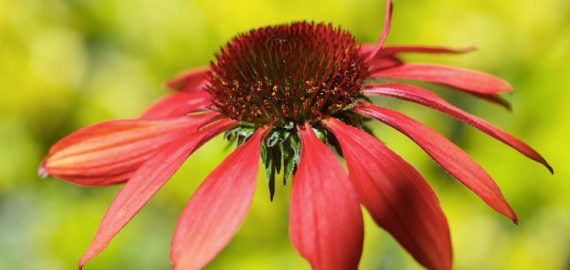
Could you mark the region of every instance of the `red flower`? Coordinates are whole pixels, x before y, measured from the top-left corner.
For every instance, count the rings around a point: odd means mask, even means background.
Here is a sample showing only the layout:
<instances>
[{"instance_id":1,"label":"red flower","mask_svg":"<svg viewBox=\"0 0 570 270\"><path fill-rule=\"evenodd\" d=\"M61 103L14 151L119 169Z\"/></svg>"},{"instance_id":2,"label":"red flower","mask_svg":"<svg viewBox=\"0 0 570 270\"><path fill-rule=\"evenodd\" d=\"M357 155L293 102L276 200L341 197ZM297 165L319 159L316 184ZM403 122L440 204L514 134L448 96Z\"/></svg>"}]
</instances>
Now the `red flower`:
<instances>
[{"instance_id":1,"label":"red flower","mask_svg":"<svg viewBox=\"0 0 570 270\"><path fill-rule=\"evenodd\" d=\"M255 189L257 169L260 155L266 170L272 197L276 176L282 170L285 183L293 174L290 216L290 235L294 246L314 269L357 269L361 254L363 237L363 225L360 203L365 206L379 226L390 232L420 264L431 269L451 269L452 253L448 225L434 193L422 176L410 165L367 132L365 121L370 118L383 122L410 137L447 171L479 196L494 210L517 222L515 214L490 176L472 159L453 143L424 125L398 112L368 103L365 95L376 95L410 101L441 111L477 128L552 170L545 160L529 146L494 126L448 103L429 90L401 83L386 83L385 78L414 80L446 85L477 97L507 105L497 94L511 90L507 82L484 73L438 65L404 63L397 57L401 53L461 53L471 50L413 46L382 46L389 30L392 5L388 2L385 27L378 44L358 46L350 33L330 25L303 22L255 29L235 37L224 47L210 66L186 72L166 85L178 91L153 105L137 119L109 121L79 130L54 145L40 167L40 175L58 177L78 184L98 186L125 183L107 211L91 245L80 260L80 268L104 249L109 242L160 188L186 159L200 146L223 131L229 140L237 140L239 147L208 176L189 201L179 220L172 243L171 258L174 269L198 269L204 267L228 243L246 215ZM331 149L335 149L347 161L347 175Z\"/></svg>"}]
</instances>

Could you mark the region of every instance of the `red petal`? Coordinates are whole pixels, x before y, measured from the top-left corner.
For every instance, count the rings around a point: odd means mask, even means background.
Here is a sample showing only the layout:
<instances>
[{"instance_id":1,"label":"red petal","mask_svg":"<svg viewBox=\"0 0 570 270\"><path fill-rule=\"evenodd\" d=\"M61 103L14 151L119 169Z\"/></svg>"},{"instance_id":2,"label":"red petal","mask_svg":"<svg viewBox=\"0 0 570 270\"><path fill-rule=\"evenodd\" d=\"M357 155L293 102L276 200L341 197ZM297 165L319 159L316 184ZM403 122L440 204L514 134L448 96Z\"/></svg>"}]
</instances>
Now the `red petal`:
<instances>
[{"instance_id":1,"label":"red petal","mask_svg":"<svg viewBox=\"0 0 570 270\"><path fill-rule=\"evenodd\" d=\"M382 47L389 33L389 32L391 25L391 20L393 8L393 5L391 0L387 0L386 5L386 9L384 26L383 31L377 43L374 48L375 49L372 49L366 60L369 61L374 59Z\"/></svg>"},{"instance_id":2,"label":"red petal","mask_svg":"<svg viewBox=\"0 0 570 270\"><path fill-rule=\"evenodd\" d=\"M381 57L375 57L368 62L367 64L371 66L370 72L373 73L385 69L392 68L396 66L404 64L404 62L399 59L395 56L391 55L392 56L386 56ZM363 56L363 57L367 57L374 49L375 45L367 44L360 44L359 54Z\"/></svg>"},{"instance_id":3,"label":"red petal","mask_svg":"<svg viewBox=\"0 0 570 270\"><path fill-rule=\"evenodd\" d=\"M206 178L187 204L176 227L172 244L171 255L171 260L174 265L173 269L200 269L212 260L229 242L247 214L255 189L260 153L260 144L267 131L259 128L250 139L231 154Z\"/></svg>"},{"instance_id":4,"label":"red petal","mask_svg":"<svg viewBox=\"0 0 570 270\"><path fill-rule=\"evenodd\" d=\"M425 180L414 168L372 136L358 129L340 122L334 119L329 119L325 123L334 134L339 142L349 170L349 177L355 187L361 202L369 211L376 222L394 236L412 255L416 260L429 269L451 269L452 259L452 250L448 225L436 196Z\"/></svg>"},{"instance_id":5,"label":"red petal","mask_svg":"<svg viewBox=\"0 0 570 270\"><path fill-rule=\"evenodd\" d=\"M474 51L476 48L472 46L461 48L453 48L434 46L407 45L388 45L380 49L376 55L375 59L402 53L416 53L439 54L458 54L470 52ZM360 51L361 55L365 55L369 53L374 50L376 44L361 44Z\"/></svg>"},{"instance_id":6,"label":"red petal","mask_svg":"<svg viewBox=\"0 0 570 270\"><path fill-rule=\"evenodd\" d=\"M210 94L204 91L198 92L177 92L161 99L149 107L140 117L140 119L164 119L183 116L188 114L188 113L206 109L212 104Z\"/></svg>"},{"instance_id":7,"label":"red petal","mask_svg":"<svg viewBox=\"0 0 570 270\"><path fill-rule=\"evenodd\" d=\"M300 254L309 261L313 269L357 269L361 255L363 240L363 221L357 196L345 172L334 154L315 135L307 123L305 131L299 128L301 143L301 154L298 168L295 174L292 189L289 227L290 235L293 244Z\"/></svg>"},{"instance_id":8,"label":"red petal","mask_svg":"<svg viewBox=\"0 0 570 270\"><path fill-rule=\"evenodd\" d=\"M512 88L506 81L488 74L476 71L431 64L405 64L390 69L382 70L372 74L372 77L381 77L416 80L448 85L465 91L486 94L495 94L511 90Z\"/></svg>"},{"instance_id":9,"label":"red petal","mask_svg":"<svg viewBox=\"0 0 570 270\"><path fill-rule=\"evenodd\" d=\"M382 70L396 67L404 64L404 62L398 58L394 56L388 56L380 58L376 58L372 60L368 63L371 67L371 68L370 72L373 73Z\"/></svg>"},{"instance_id":10,"label":"red petal","mask_svg":"<svg viewBox=\"0 0 570 270\"><path fill-rule=\"evenodd\" d=\"M114 199L102 221L91 244L80 260L79 269L88 261L100 253L108 244L111 240L164 184L175 172L191 153L204 143L221 132L235 125L235 121L226 119L204 127L198 132L193 132L189 131L184 135L165 146L149 160L143 164L131 179L127 182Z\"/></svg>"},{"instance_id":11,"label":"red petal","mask_svg":"<svg viewBox=\"0 0 570 270\"><path fill-rule=\"evenodd\" d=\"M412 46L407 45L403 46L385 46L376 54L376 58L388 56L401 53L418 53L439 54L458 54L470 52L474 51L476 47L454 48L443 47L429 46Z\"/></svg>"},{"instance_id":12,"label":"red petal","mask_svg":"<svg viewBox=\"0 0 570 270\"><path fill-rule=\"evenodd\" d=\"M359 103L356 108L356 111L364 115L381 121L389 125L403 133L409 137L421 147L437 162L452 175L473 191L480 197L493 209L511 219L517 224L517 219L515 214L504 198L501 192L491 177L470 157L458 147L441 135L418 122L400 113L384 108L365 103Z\"/></svg>"},{"instance_id":13,"label":"red petal","mask_svg":"<svg viewBox=\"0 0 570 270\"><path fill-rule=\"evenodd\" d=\"M204 84L208 81L209 75L210 67L200 67L186 71L185 71L177 75L166 83L167 88L181 91L192 92L198 91L203 89Z\"/></svg>"},{"instance_id":14,"label":"red petal","mask_svg":"<svg viewBox=\"0 0 570 270\"><path fill-rule=\"evenodd\" d=\"M458 108L450 104L435 94L427 90L417 87L408 85L388 84L383 85L374 85L364 90L364 93L393 97L406 100L427 106L448 114L479 129L487 134L512 147L529 158L543 164L552 172L552 169L541 155L523 142L509 134L487 122L477 117L465 112Z\"/></svg>"},{"instance_id":15,"label":"red petal","mask_svg":"<svg viewBox=\"0 0 570 270\"><path fill-rule=\"evenodd\" d=\"M377 44L364 43L362 44L360 44L359 54L363 56L367 56L369 54L375 49L376 45Z\"/></svg>"},{"instance_id":16,"label":"red petal","mask_svg":"<svg viewBox=\"0 0 570 270\"><path fill-rule=\"evenodd\" d=\"M105 186L123 183L129 179L136 171L137 168L122 173L116 174L112 174L100 176L83 176L69 175L65 175L57 176L60 178L65 179L71 182L76 183L83 185L90 186Z\"/></svg>"},{"instance_id":17,"label":"red petal","mask_svg":"<svg viewBox=\"0 0 570 270\"><path fill-rule=\"evenodd\" d=\"M143 163L158 151L164 145L180 136L181 132L194 129L218 116L217 112L198 116L185 117L173 120L159 121L135 120L118 120L101 123L80 130L64 138L52 147L43 162L40 169L45 177L49 175L85 185L105 185L125 181Z\"/></svg>"}]
</instances>

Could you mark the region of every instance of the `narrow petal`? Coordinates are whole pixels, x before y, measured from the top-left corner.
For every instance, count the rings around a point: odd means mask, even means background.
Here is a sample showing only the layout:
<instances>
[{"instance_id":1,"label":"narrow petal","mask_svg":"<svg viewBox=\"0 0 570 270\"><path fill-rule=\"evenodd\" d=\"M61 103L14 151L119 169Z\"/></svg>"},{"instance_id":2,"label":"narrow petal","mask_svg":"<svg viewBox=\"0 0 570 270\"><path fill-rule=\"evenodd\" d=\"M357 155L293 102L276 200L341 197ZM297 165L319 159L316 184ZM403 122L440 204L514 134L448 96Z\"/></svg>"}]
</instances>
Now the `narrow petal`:
<instances>
[{"instance_id":1,"label":"narrow petal","mask_svg":"<svg viewBox=\"0 0 570 270\"><path fill-rule=\"evenodd\" d=\"M495 94L512 90L512 87L505 81L492 75L476 71L439 65L429 64L406 64L372 73L372 77L379 78L392 78L416 80L442 84L450 86L469 92L484 94Z\"/></svg>"},{"instance_id":2,"label":"narrow petal","mask_svg":"<svg viewBox=\"0 0 570 270\"><path fill-rule=\"evenodd\" d=\"M193 92L197 91L202 90L204 85L208 80L210 68L208 67L201 67L193 69L180 73L166 83L166 87L170 89L189 92Z\"/></svg>"},{"instance_id":3,"label":"narrow petal","mask_svg":"<svg viewBox=\"0 0 570 270\"><path fill-rule=\"evenodd\" d=\"M355 110L361 114L376 119L389 125L408 136L447 171L475 193L493 209L511 219L517 224L516 215L506 201L498 187L492 178L470 157L458 147L441 135L418 122L402 114L388 109L365 103L359 103Z\"/></svg>"},{"instance_id":4,"label":"narrow petal","mask_svg":"<svg viewBox=\"0 0 570 270\"><path fill-rule=\"evenodd\" d=\"M173 269L200 269L210 262L229 242L246 216L251 203L255 188L259 162L261 142L266 133L266 129L258 129L250 139L231 154L206 178L191 198L184 210L176 227L171 248L171 260L173 264Z\"/></svg>"},{"instance_id":5,"label":"narrow petal","mask_svg":"<svg viewBox=\"0 0 570 270\"><path fill-rule=\"evenodd\" d=\"M471 52L475 50L475 47L471 46L460 48L453 48L437 46L410 45L388 45L381 48L376 55L375 59L402 53L417 53L440 54L458 54ZM375 49L376 44L364 43L360 45L360 55L367 55Z\"/></svg>"},{"instance_id":6,"label":"narrow petal","mask_svg":"<svg viewBox=\"0 0 570 270\"><path fill-rule=\"evenodd\" d=\"M289 229L292 242L301 255L309 261L313 269L319 270L346 269L357 269L361 255L363 240L363 223L358 198L345 172L334 154L316 137L308 123L304 130L299 128L301 143L301 154L298 168L294 176L291 198Z\"/></svg>"},{"instance_id":7,"label":"narrow petal","mask_svg":"<svg viewBox=\"0 0 570 270\"><path fill-rule=\"evenodd\" d=\"M117 183L125 180L164 145L180 136L181 132L194 129L218 116L217 112L196 116L189 116L171 120L160 121L138 120L118 120L105 122L84 128L62 139L52 147L41 165L42 176L52 176L64 179L81 185L105 185Z\"/></svg>"},{"instance_id":8,"label":"narrow petal","mask_svg":"<svg viewBox=\"0 0 570 270\"><path fill-rule=\"evenodd\" d=\"M393 8L393 4L391 0L387 0L386 5L386 9L384 26L383 31L377 43L370 53L367 58L367 62L375 58L377 53L379 52L383 45L389 33L389 32L391 25L391 20Z\"/></svg>"},{"instance_id":9,"label":"narrow petal","mask_svg":"<svg viewBox=\"0 0 570 270\"><path fill-rule=\"evenodd\" d=\"M414 53L437 54L459 54L471 52L475 50L475 47L471 46L462 48L454 48L434 46L408 45L394 45L392 46L385 46L380 49L377 53L374 59L376 59L397 54L404 53ZM361 44L360 51L361 55L366 55L374 50L376 44Z\"/></svg>"},{"instance_id":10,"label":"narrow petal","mask_svg":"<svg viewBox=\"0 0 570 270\"><path fill-rule=\"evenodd\" d=\"M545 165L552 173L552 169L541 155L529 146L511 135L487 122L460 109L450 104L435 94L422 88L408 85L392 84L387 84L383 85L373 85L365 89L363 93L379 95L397 98L417 103L440 111L456 118L480 130L513 148L529 158Z\"/></svg>"},{"instance_id":11,"label":"narrow petal","mask_svg":"<svg viewBox=\"0 0 570 270\"><path fill-rule=\"evenodd\" d=\"M233 120L225 119L204 127L198 132L188 132L162 148L153 158L144 163L118 193L111 204L100 225L92 242L80 260L79 267L81 269L85 263L100 253L108 244L111 240L138 212L146 203L166 182L171 177L190 154L194 152L197 148L210 139L221 132L230 128L236 124Z\"/></svg>"},{"instance_id":12,"label":"narrow petal","mask_svg":"<svg viewBox=\"0 0 570 270\"><path fill-rule=\"evenodd\" d=\"M164 119L183 116L193 112L207 109L212 103L210 94L204 91L200 91L198 92L177 92L161 99L147 109L140 117L140 119Z\"/></svg>"},{"instance_id":13,"label":"narrow petal","mask_svg":"<svg viewBox=\"0 0 570 270\"><path fill-rule=\"evenodd\" d=\"M448 225L435 194L425 180L414 168L372 136L354 127L344 124L336 119L329 119L325 123L334 134L339 142L349 170L349 177L355 187L361 202L368 210L378 225L385 229L399 241L417 261L429 269L438 269L442 270L451 269L452 261L452 250Z\"/></svg>"}]
</instances>

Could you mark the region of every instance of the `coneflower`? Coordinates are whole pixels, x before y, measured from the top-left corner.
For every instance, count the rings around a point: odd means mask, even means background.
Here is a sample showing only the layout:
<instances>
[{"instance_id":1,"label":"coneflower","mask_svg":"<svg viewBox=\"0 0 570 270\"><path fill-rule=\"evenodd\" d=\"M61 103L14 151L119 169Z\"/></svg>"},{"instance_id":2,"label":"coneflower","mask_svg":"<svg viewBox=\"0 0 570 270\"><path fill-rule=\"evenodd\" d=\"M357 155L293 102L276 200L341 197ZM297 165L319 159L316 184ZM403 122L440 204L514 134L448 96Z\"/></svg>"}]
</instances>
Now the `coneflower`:
<instances>
[{"instance_id":1,"label":"coneflower","mask_svg":"<svg viewBox=\"0 0 570 270\"><path fill-rule=\"evenodd\" d=\"M402 53L459 53L471 50L416 46L382 46L389 30L392 6L388 0L385 27L376 45L359 45L348 31L328 24L302 22L259 28L236 36L223 47L209 67L187 71L166 85L178 91L158 101L137 119L108 121L79 130L53 145L40 167L40 175L57 177L82 185L101 186L124 183L108 210L91 244L79 262L80 268L104 249L111 240L164 184L196 149L220 133L239 146L203 182L190 199L178 222L172 242L171 257L173 269L199 269L208 264L231 239L248 212L256 184L256 177L260 158L265 169L271 198L275 191L275 176L282 173L284 182L292 185L289 231L293 245L314 269L357 269L362 251L363 227L361 204L367 209L378 225L387 231L422 265L430 269L452 269L452 251L448 224L432 189L417 171L368 132L366 120L376 119L407 135L448 172L476 194L494 210L517 222L516 216L493 180L473 159L440 134L401 113L369 103L368 95L402 99L438 110L477 128L552 170L539 154L521 141L488 123L453 106L429 90L408 84L387 82L386 78L414 80L446 85L474 96L507 105L497 94L511 90L508 82L484 73L438 65L405 63L397 56ZM347 175L333 151L345 159L348 169Z\"/></svg>"}]
</instances>

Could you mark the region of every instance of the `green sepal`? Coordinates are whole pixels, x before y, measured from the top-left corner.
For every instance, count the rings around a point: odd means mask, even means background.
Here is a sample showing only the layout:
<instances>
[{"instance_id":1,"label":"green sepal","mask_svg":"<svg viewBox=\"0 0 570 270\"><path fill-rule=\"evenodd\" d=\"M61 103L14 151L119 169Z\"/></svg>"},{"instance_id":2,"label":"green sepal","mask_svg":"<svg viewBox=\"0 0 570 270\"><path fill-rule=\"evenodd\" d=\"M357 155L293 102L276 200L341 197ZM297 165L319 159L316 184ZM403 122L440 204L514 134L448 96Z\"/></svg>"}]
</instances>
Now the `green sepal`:
<instances>
[{"instance_id":1,"label":"green sepal","mask_svg":"<svg viewBox=\"0 0 570 270\"><path fill-rule=\"evenodd\" d=\"M312 129L315 134L318 138L319 140L326 143L327 135L326 129L321 129L315 128L313 127Z\"/></svg>"},{"instance_id":2,"label":"green sepal","mask_svg":"<svg viewBox=\"0 0 570 270\"><path fill-rule=\"evenodd\" d=\"M282 160L282 152L280 146L281 144L278 145L272 148L276 148L276 149L271 151L272 155L272 159L274 164L274 168L277 174L278 174L281 172Z\"/></svg>"},{"instance_id":3,"label":"green sepal","mask_svg":"<svg viewBox=\"0 0 570 270\"><path fill-rule=\"evenodd\" d=\"M269 149L264 143L261 148L260 151L262 161L264 165L264 169L266 176L266 180L267 182L270 195L270 200L272 201L274 196L275 188L275 168L272 151L270 147Z\"/></svg>"},{"instance_id":4,"label":"green sepal","mask_svg":"<svg viewBox=\"0 0 570 270\"><path fill-rule=\"evenodd\" d=\"M283 183L286 184L288 180L293 174L299 161L300 147L300 141L295 129L275 128L268 133L261 146L261 156L264 167L271 200L273 199L275 190L275 181L277 174L280 174L283 170Z\"/></svg>"},{"instance_id":5,"label":"green sepal","mask_svg":"<svg viewBox=\"0 0 570 270\"><path fill-rule=\"evenodd\" d=\"M286 185L288 181L294 173L299 162L301 145L300 144L300 140L296 132L290 134L285 143L282 144L283 162L284 171L283 178L283 185Z\"/></svg>"},{"instance_id":6,"label":"green sepal","mask_svg":"<svg viewBox=\"0 0 570 270\"><path fill-rule=\"evenodd\" d=\"M252 136L255 131L256 127L244 126L239 126L229 130L224 133L224 139L227 140L232 144L236 141L236 146L239 146L245 142L248 138Z\"/></svg>"}]
</instances>

